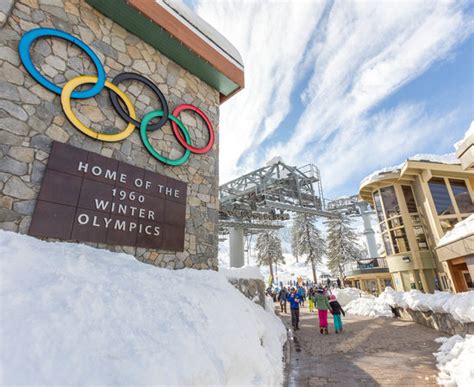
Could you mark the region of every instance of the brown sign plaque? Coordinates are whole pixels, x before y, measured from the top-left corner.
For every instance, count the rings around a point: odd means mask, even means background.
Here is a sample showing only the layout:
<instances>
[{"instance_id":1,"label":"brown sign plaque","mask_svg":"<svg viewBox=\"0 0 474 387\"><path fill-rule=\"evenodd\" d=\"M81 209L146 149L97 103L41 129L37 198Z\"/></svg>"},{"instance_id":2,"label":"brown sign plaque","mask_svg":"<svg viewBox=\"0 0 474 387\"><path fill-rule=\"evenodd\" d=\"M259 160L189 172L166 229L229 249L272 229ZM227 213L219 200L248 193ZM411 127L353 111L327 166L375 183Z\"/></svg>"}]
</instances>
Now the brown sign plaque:
<instances>
[{"instance_id":1,"label":"brown sign plaque","mask_svg":"<svg viewBox=\"0 0 474 387\"><path fill-rule=\"evenodd\" d=\"M75 241L97 242L109 244L143 247L172 251L184 251L184 240L187 184L165 176L59 142L53 142L51 152L29 231L29 235Z\"/></svg>"}]
</instances>

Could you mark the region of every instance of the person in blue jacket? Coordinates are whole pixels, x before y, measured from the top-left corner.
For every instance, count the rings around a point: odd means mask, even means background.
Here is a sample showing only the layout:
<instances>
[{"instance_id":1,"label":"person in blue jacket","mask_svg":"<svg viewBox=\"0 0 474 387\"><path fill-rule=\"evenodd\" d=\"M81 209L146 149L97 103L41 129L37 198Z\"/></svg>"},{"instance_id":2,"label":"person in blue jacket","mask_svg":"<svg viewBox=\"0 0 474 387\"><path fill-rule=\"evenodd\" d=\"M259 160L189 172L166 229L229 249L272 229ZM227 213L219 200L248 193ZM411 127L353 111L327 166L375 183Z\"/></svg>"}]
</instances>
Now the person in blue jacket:
<instances>
[{"instance_id":1,"label":"person in blue jacket","mask_svg":"<svg viewBox=\"0 0 474 387\"><path fill-rule=\"evenodd\" d=\"M293 286L291 289L291 293L287 294L287 299L290 304L291 314L292 325L295 331L300 329L299 328L299 307L300 303L302 300L301 296L297 294L296 290Z\"/></svg>"}]
</instances>

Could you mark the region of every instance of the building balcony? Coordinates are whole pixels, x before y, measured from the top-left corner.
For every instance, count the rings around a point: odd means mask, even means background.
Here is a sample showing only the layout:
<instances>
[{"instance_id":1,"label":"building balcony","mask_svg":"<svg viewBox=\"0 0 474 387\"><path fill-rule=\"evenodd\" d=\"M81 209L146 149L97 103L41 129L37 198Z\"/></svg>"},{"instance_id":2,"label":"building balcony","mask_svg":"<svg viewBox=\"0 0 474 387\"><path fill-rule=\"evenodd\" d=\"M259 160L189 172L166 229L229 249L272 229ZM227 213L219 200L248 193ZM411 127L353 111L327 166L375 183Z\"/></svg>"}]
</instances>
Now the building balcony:
<instances>
[{"instance_id":1,"label":"building balcony","mask_svg":"<svg viewBox=\"0 0 474 387\"><path fill-rule=\"evenodd\" d=\"M351 277L358 276L366 274L385 273L389 273L388 265L385 258L371 258L369 259L364 259L351 261L344 264L344 272L347 277Z\"/></svg>"}]
</instances>

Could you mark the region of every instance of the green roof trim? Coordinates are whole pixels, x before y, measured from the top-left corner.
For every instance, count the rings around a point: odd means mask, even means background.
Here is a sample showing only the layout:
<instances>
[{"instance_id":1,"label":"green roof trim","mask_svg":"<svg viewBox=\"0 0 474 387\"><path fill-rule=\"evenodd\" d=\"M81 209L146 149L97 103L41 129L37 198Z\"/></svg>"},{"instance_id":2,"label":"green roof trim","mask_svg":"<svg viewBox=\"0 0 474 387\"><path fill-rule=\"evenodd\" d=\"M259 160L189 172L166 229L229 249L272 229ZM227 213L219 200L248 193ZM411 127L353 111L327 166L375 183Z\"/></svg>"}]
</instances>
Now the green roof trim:
<instances>
[{"instance_id":1,"label":"green roof trim","mask_svg":"<svg viewBox=\"0 0 474 387\"><path fill-rule=\"evenodd\" d=\"M86 0L87 3L133 34L137 36L188 71L193 74L225 96L227 96L239 89L239 86L219 71L208 62L199 56L175 38L160 26L155 23L132 7L127 4L126 0Z\"/></svg>"}]
</instances>

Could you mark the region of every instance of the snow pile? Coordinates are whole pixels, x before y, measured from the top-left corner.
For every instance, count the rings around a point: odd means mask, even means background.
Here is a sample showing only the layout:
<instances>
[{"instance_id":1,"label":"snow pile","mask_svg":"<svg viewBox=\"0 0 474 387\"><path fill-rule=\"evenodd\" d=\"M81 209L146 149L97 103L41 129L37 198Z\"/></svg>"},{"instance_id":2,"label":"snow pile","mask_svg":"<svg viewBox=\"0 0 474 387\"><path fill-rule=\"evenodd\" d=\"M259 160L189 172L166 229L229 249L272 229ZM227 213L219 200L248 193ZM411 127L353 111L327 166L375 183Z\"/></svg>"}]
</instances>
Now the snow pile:
<instances>
[{"instance_id":1,"label":"snow pile","mask_svg":"<svg viewBox=\"0 0 474 387\"><path fill-rule=\"evenodd\" d=\"M453 294L448 292L437 292L430 294L423 293L417 290L412 290L408 292L399 292L394 290L388 286L378 298L381 301L393 307L407 308L418 311L432 311L440 313L449 313L457 320L464 323L470 322L474 322L474 291Z\"/></svg>"},{"instance_id":2,"label":"snow pile","mask_svg":"<svg viewBox=\"0 0 474 387\"><path fill-rule=\"evenodd\" d=\"M258 266L244 266L240 268L219 268L219 272L227 278L248 279L256 279L263 280L263 277Z\"/></svg>"},{"instance_id":3,"label":"snow pile","mask_svg":"<svg viewBox=\"0 0 474 387\"><path fill-rule=\"evenodd\" d=\"M282 345L286 339L285 328L279 319L247 299L218 272L187 269L172 271L140 263L131 256L71 243L50 243L14 233L0 231L0 385L223 385L277 385L282 383Z\"/></svg>"},{"instance_id":4,"label":"snow pile","mask_svg":"<svg viewBox=\"0 0 474 387\"><path fill-rule=\"evenodd\" d=\"M346 287L348 288L338 289L334 289L330 291L336 296L336 297L341 306L343 306L343 307L352 301L355 300L360 299L358 298L369 296L368 294L356 288Z\"/></svg>"},{"instance_id":5,"label":"snow pile","mask_svg":"<svg viewBox=\"0 0 474 387\"><path fill-rule=\"evenodd\" d=\"M388 304L382 301L377 298L362 297L354 300L350 302L345 306L344 310L349 314L365 316L374 317L393 317L392 310Z\"/></svg>"},{"instance_id":6,"label":"snow pile","mask_svg":"<svg viewBox=\"0 0 474 387\"><path fill-rule=\"evenodd\" d=\"M474 291L453 294L448 292L436 292L433 294L423 293L418 290L412 290L408 292L400 292L396 291L390 287L386 287L383 293L378 297L371 297L362 293L362 298L355 299L346 305L346 310L353 314L372 316L376 317L388 315L392 307L408 308L417 311L431 311L439 313L449 313L457 320L463 323L474 322Z\"/></svg>"},{"instance_id":7,"label":"snow pile","mask_svg":"<svg viewBox=\"0 0 474 387\"><path fill-rule=\"evenodd\" d=\"M435 341L442 344L438 351L434 355L437 361L437 367L440 371L438 375L438 383L442 385L465 387L469 387L474 385L474 335L468 335L464 338L458 335L447 338L444 337L436 339Z\"/></svg>"},{"instance_id":8,"label":"snow pile","mask_svg":"<svg viewBox=\"0 0 474 387\"><path fill-rule=\"evenodd\" d=\"M463 238L474 234L474 213L467 218L460 222L455 225L453 229L447 232L440 240L437 245L437 247L444 246L451 243Z\"/></svg>"}]
</instances>

